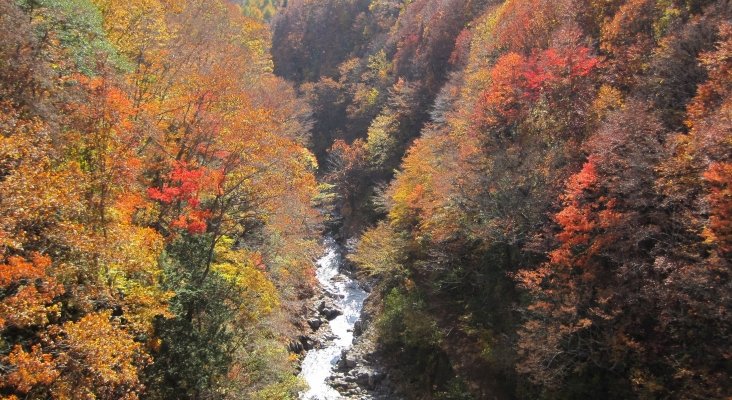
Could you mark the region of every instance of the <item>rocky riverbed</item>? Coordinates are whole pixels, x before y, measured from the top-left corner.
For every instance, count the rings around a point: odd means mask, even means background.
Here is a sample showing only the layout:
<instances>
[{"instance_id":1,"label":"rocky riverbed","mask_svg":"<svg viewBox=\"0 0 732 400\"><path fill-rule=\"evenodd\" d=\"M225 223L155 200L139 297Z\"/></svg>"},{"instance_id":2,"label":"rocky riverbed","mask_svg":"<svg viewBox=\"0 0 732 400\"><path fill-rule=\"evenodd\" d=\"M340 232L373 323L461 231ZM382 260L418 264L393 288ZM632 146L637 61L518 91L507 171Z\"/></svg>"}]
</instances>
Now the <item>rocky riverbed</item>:
<instances>
[{"instance_id":1,"label":"rocky riverbed","mask_svg":"<svg viewBox=\"0 0 732 400\"><path fill-rule=\"evenodd\" d=\"M326 242L326 254L319 260L316 275L321 287L321 294L315 298L309 309L307 324L311 331L310 335L304 335L290 345L292 352L307 352L301 364L301 377L309 384L309 389L300 395L301 400L328 400L343 399L366 400L397 399L391 391L389 377L379 366L378 359L375 355L375 345L370 324L370 314L362 311L369 295L367 289L355 278L355 274L345 264L342 249L335 240L328 238Z\"/></svg>"}]
</instances>

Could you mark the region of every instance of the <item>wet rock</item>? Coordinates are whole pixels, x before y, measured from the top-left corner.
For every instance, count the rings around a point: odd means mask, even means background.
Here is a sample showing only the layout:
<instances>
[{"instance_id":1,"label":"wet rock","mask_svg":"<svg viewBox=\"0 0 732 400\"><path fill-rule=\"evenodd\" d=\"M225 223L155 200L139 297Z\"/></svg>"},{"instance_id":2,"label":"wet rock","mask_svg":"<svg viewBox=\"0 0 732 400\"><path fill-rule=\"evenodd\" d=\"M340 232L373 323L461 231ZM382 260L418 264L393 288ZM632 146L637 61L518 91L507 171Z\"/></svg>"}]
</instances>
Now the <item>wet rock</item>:
<instances>
[{"instance_id":1,"label":"wet rock","mask_svg":"<svg viewBox=\"0 0 732 400\"><path fill-rule=\"evenodd\" d=\"M331 300L336 300L343 299L344 297L344 295L338 293L334 293L327 291L323 294L325 294L325 296Z\"/></svg>"},{"instance_id":2,"label":"wet rock","mask_svg":"<svg viewBox=\"0 0 732 400\"><path fill-rule=\"evenodd\" d=\"M353 333L355 338L361 336L364 332L366 327L364 322L360 319L354 323Z\"/></svg>"},{"instance_id":3,"label":"wet rock","mask_svg":"<svg viewBox=\"0 0 732 400\"><path fill-rule=\"evenodd\" d=\"M312 318L307 321L308 325L315 331L319 329L320 328L322 324L322 320L318 318Z\"/></svg>"},{"instance_id":4,"label":"wet rock","mask_svg":"<svg viewBox=\"0 0 732 400\"><path fill-rule=\"evenodd\" d=\"M341 357L337 364L338 369L344 371L349 370L357 366L357 362L355 358L349 355L347 351L343 350L341 354Z\"/></svg>"},{"instance_id":5,"label":"wet rock","mask_svg":"<svg viewBox=\"0 0 732 400\"><path fill-rule=\"evenodd\" d=\"M298 354L303 352L305 350L302 343L299 341L293 341L289 343L287 347L290 352Z\"/></svg>"},{"instance_id":6,"label":"wet rock","mask_svg":"<svg viewBox=\"0 0 732 400\"><path fill-rule=\"evenodd\" d=\"M300 344L303 349L303 350L308 351L314 348L316 344L316 341L310 337L305 335L301 335L300 337L299 335L299 340Z\"/></svg>"},{"instance_id":7,"label":"wet rock","mask_svg":"<svg viewBox=\"0 0 732 400\"><path fill-rule=\"evenodd\" d=\"M320 313L321 316L325 317L329 321L334 319L338 316L343 314L341 311L335 308L331 308L325 307Z\"/></svg>"}]
</instances>

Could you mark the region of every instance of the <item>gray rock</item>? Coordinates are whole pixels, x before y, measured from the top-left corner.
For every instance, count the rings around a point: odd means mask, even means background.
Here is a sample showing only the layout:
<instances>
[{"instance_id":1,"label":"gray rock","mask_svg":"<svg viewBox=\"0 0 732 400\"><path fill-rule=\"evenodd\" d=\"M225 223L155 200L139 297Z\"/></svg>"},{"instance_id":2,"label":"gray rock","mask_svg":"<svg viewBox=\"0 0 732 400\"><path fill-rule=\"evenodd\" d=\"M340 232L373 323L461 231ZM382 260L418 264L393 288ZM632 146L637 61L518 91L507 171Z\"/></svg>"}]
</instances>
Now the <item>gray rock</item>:
<instances>
[{"instance_id":1,"label":"gray rock","mask_svg":"<svg viewBox=\"0 0 732 400\"><path fill-rule=\"evenodd\" d=\"M293 341L288 344L288 351L298 354L303 352L305 350L302 343L299 341Z\"/></svg>"},{"instance_id":2,"label":"gray rock","mask_svg":"<svg viewBox=\"0 0 732 400\"><path fill-rule=\"evenodd\" d=\"M330 308L326 307L319 313L328 320L332 320L338 316L342 314L343 313L339 310L335 308Z\"/></svg>"},{"instance_id":3,"label":"gray rock","mask_svg":"<svg viewBox=\"0 0 732 400\"><path fill-rule=\"evenodd\" d=\"M364 387L370 387L371 378L371 374L366 370L359 370L356 376L356 382L360 385Z\"/></svg>"},{"instance_id":4,"label":"gray rock","mask_svg":"<svg viewBox=\"0 0 732 400\"><path fill-rule=\"evenodd\" d=\"M385 376L382 372L372 370L371 368L361 366L351 371L349 374L360 387L368 390L372 390L376 388L377 384L384 380Z\"/></svg>"},{"instance_id":5,"label":"gray rock","mask_svg":"<svg viewBox=\"0 0 732 400\"><path fill-rule=\"evenodd\" d=\"M357 361L353 356L349 356L348 350L342 350L340 359L337 364L338 369L342 371L347 371L357 366Z\"/></svg>"},{"instance_id":6,"label":"gray rock","mask_svg":"<svg viewBox=\"0 0 732 400\"><path fill-rule=\"evenodd\" d=\"M366 329L365 323L360 319L354 323L353 331L354 337L358 337L362 335Z\"/></svg>"},{"instance_id":7,"label":"gray rock","mask_svg":"<svg viewBox=\"0 0 732 400\"><path fill-rule=\"evenodd\" d=\"M314 331L319 329L320 328L322 324L322 320L318 318L312 318L307 321L308 324Z\"/></svg>"},{"instance_id":8,"label":"gray rock","mask_svg":"<svg viewBox=\"0 0 732 400\"><path fill-rule=\"evenodd\" d=\"M302 348L306 351L308 351L314 348L317 342L310 337L305 335L302 335L298 337Z\"/></svg>"}]
</instances>

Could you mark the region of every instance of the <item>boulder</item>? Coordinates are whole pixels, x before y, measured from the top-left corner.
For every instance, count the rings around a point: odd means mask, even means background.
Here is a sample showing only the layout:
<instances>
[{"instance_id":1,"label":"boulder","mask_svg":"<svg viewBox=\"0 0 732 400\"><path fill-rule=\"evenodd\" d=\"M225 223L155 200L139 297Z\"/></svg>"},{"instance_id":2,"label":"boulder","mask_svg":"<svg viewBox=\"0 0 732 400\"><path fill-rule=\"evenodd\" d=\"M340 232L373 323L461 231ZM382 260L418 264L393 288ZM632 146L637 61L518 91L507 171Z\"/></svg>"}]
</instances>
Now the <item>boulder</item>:
<instances>
[{"instance_id":1,"label":"boulder","mask_svg":"<svg viewBox=\"0 0 732 400\"><path fill-rule=\"evenodd\" d=\"M325 317L329 321L334 319L338 316L342 314L343 313L339 310L335 308L325 307L320 313L321 316Z\"/></svg>"},{"instance_id":2,"label":"boulder","mask_svg":"<svg viewBox=\"0 0 732 400\"><path fill-rule=\"evenodd\" d=\"M338 370L346 371L351 369L357 366L357 362L356 359L348 354L347 350L343 350L341 353L341 357L337 364Z\"/></svg>"},{"instance_id":3,"label":"boulder","mask_svg":"<svg viewBox=\"0 0 732 400\"><path fill-rule=\"evenodd\" d=\"M302 348L306 351L308 351L314 348L317 342L310 337L305 335L301 335L300 337L299 335L299 341Z\"/></svg>"},{"instance_id":4,"label":"boulder","mask_svg":"<svg viewBox=\"0 0 732 400\"><path fill-rule=\"evenodd\" d=\"M298 354L303 352L305 350L302 343L299 341L293 341L288 344L288 351Z\"/></svg>"},{"instance_id":5,"label":"boulder","mask_svg":"<svg viewBox=\"0 0 732 400\"><path fill-rule=\"evenodd\" d=\"M360 386L370 388L371 376L370 371L366 370L360 370L355 374L356 380L356 384L357 382Z\"/></svg>"},{"instance_id":6,"label":"boulder","mask_svg":"<svg viewBox=\"0 0 732 400\"><path fill-rule=\"evenodd\" d=\"M377 385L380 382L385 378L385 374L381 372L375 371L369 368L365 367L359 367L350 372L350 375L354 377L357 384L363 388L373 390Z\"/></svg>"},{"instance_id":7,"label":"boulder","mask_svg":"<svg viewBox=\"0 0 732 400\"><path fill-rule=\"evenodd\" d=\"M312 318L307 321L308 324L314 331L319 329L321 326L323 322L321 319L317 318Z\"/></svg>"},{"instance_id":8,"label":"boulder","mask_svg":"<svg viewBox=\"0 0 732 400\"><path fill-rule=\"evenodd\" d=\"M354 325L353 330L354 337L358 337L362 335L366 329L365 322L360 319L356 321L355 321Z\"/></svg>"}]
</instances>

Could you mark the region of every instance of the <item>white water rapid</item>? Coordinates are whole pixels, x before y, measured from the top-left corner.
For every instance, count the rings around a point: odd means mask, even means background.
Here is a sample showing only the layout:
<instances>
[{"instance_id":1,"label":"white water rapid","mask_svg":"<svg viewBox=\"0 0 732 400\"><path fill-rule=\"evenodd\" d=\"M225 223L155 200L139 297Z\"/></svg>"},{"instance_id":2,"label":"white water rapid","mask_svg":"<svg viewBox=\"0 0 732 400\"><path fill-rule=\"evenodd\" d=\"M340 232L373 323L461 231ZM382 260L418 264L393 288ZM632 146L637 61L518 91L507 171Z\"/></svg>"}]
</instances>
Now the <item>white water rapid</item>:
<instances>
[{"instance_id":1,"label":"white water rapid","mask_svg":"<svg viewBox=\"0 0 732 400\"><path fill-rule=\"evenodd\" d=\"M353 341L353 328L360 315L367 293L351 278L340 272L340 267L343 261L343 256L336 242L331 238L327 238L325 242L327 253L317 261L316 276L324 291L334 299L334 303L343 313L328 323L335 339L324 343L322 348L313 349L308 352L302 363L301 377L308 383L310 389L300 395L301 400L327 400L344 399L339 393L327 384L326 379L333 374L333 369L341 357L342 350L349 349Z\"/></svg>"}]
</instances>

